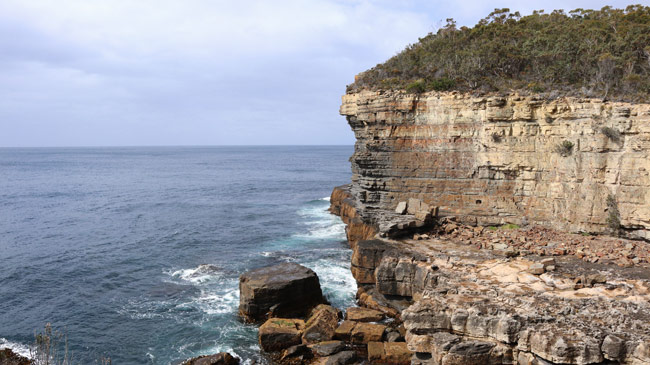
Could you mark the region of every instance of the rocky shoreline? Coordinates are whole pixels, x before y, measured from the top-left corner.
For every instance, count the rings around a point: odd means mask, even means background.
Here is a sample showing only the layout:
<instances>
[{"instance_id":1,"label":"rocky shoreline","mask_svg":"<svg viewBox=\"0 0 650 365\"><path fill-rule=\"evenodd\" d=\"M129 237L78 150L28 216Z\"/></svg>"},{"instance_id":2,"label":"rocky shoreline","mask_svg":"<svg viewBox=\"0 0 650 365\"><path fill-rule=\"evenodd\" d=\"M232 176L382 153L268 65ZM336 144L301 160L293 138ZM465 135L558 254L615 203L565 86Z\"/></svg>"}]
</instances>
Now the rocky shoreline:
<instances>
[{"instance_id":1,"label":"rocky shoreline","mask_svg":"<svg viewBox=\"0 0 650 365\"><path fill-rule=\"evenodd\" d=\"M647 243L614 238L572 235L538 227L494 229L477 226L466 226L448 217L427 225L406 224L391 237L380 238L381 232L376 223L368 222L366 228L361 227L363 204L355 199L350 187L337 187L331 196L332 212L340 214L348 226L348 236L353 250L352 271L360 286L358 297L361 305L390 313L404 323L407 348L414 353L412 364L588 364L609 363L650 364L650 269Z\"/></svg>"}]
</instances>

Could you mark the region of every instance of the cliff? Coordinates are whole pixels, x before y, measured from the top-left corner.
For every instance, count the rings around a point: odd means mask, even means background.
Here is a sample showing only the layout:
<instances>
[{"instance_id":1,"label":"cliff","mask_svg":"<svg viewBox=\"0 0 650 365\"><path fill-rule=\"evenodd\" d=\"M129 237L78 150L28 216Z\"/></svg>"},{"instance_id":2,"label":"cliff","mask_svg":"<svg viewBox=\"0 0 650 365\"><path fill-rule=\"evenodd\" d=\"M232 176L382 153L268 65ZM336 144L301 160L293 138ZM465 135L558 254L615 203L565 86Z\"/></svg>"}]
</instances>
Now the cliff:
<instances>
[{"instance_id":1,"label":"cliff","mask_svg":"<svg viewBox=\"0 0 650 365\"><path fill-rule=\"evenodd\" d=\"M584 234L606 233L650 240L650 184L648 155L650 150L650 105L577 98L545 99L514 94L502 96L474 96L457 92L412 94L401 91L365 91L344 95L341 110L358 139L351 160L353 175L351 184L333 189L331 211L343 217L353 252L351 270L359 285L359 305L378 310L403 322L408 349L414 353L411 364L650 364L650 250L647 242Z\"/></svg>"},{"instance_id":2,"label":"cliff","mask_svg":"<svg viewBox=\"0 0 650 365\"><path fill-rule=\"evenodd\" d=\"M440 216L456 216L460 222L474 225L525 224L532 223L567 231L596 233L619 232L634 238L650 239L650 105L603 101L599 99L564 98L552 100L514 94L503 96L475 96L456 92L412 94L401 91L362 91L344 95L340 112L347 118L357 140L351 161L353 174L351 192L353 199L360 205L359 218L379 231L388 231L395 219L404 219L392 213L399 202L415 197L434 207L439 207Z\"/></svg>"}]
</instances>

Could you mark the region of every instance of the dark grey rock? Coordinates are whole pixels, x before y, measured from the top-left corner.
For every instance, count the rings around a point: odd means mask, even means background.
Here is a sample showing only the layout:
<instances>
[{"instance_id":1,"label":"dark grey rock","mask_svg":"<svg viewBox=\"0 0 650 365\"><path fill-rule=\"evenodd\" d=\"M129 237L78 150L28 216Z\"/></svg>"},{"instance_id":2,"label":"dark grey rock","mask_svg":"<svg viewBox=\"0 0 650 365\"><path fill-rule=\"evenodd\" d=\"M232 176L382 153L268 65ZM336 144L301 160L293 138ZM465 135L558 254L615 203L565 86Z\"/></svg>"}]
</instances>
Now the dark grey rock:
<instances>
[{"instance_id":1,"label":"dark grey rock","mask_svg":"<svg viewBox=\"0 0 650 365\"><path fill-rule=\"evenodd\" d=\"M297 317L305 317L314 306L325 302L322 293L318 277L315 272L308 268L294 263L285 263L253 270L240 276L240 298L239 313L246 320L252 322L258 322L270 317L292 318Z\"/></svg>"}]
</instances>

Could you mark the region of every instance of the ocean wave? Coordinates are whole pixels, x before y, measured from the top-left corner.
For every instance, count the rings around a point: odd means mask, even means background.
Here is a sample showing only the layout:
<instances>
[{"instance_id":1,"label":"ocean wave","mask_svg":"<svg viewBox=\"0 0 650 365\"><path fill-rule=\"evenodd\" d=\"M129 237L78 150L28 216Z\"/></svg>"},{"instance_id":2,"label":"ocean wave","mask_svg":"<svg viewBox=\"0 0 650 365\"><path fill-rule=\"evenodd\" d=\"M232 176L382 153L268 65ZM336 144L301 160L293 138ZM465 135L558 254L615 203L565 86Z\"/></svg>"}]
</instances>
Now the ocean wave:
<instances>
[{"instance_id":1,"label":"ocean wave","mask_svg":"<svg viewBox=\"0 0 650 365\"><path fill-rule=\"evenodd\" d=\"M214 265L208 264L202 264L197 267L190 269L183 269L171 272L171 276L174 277L197 284L206 282L220 278L222 273L220 268Z\"/></svg>"},{"instance_id":2,"label":"ocean wave","mask_svg":"<svg viewBox=\"0 0 650 365\"><path fill-rule=\"evenodd\" d=\"M299 233L293 236L296 237L311 239L334 239L338 240L341 239L345 239L345 224L341 223L331 224L332 225L322 226L316 227L309 230L305 233Z\"/></svg>"},{"instance_id":3,"label":"ocean wave","mask_svg":"<svg viewBox=\"0 0 650 365\"><path fill-rule=\"evenodd\" d=\"M0 338L0 349L4 349L7 348L11 350L15 353L27 358L31 358L31 347L27 345L13 342L8 340L4 338Z\"/></svg>"},{"instance_id":4,"label":"ocean wave","mask_svg":"<svg viewBox=\"0 0 650 365\"><path fill-rule=\"evenodd\" d=\"M357 289L357 285L356 281L352 275L349 264L349 259L347 262L323 258L316 261L304 263L318 274L324 293L335 306L342 309L355 305L355 296Z\"/></svg>"},{"instance_id":5,"label":"ocean wave","mask_svg":"<svg viewBox=\"0 0 650 365\"><path fill-rule=\"evenodd\" d=\"M239 304L239 291L238 287L235 287L220 293L210 292L201 293L203 294L191 303L198 307L198 309L205 313L210 315L230 313L235 311Z\"/></svg>"}]
</instances>

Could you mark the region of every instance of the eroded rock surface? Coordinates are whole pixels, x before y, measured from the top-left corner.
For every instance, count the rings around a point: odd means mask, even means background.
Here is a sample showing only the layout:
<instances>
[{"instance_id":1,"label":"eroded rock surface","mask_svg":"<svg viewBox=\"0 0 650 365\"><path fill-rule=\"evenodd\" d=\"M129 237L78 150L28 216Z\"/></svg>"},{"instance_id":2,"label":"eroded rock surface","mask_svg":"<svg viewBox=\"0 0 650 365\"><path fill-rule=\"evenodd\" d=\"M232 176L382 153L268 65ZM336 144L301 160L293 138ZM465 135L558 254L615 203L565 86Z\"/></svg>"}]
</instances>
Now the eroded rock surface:
<instances>
[{"instance_id":1,"label":"eroded rock surface","mask_svg":"<svg viewBox=\"0 0 650 365\"><path fill-rule=\"evenodd\" d=\"M397 91L364 91L344 96L340 112L347 118L357 140L351 161L353 174L350 193L364 208L350 215L349 237L364 239L358 220L369 223L379 232L388 232L400 225L417 225L413 209L404 214L404 203L416 198L431 207L438 207L441 215L458 217L464 223L486 225L529 222L568 231L605 232L619 225L630 236L650 239L650 105L610 102L597 99L566 98L550 100L518 95L477 97L458 93L428 93L416 95ZM612 141L605 129L614 130L621 136Z\"/></svg>"},{"instance_id":2,"label":"eroded rock surface","mask_svg":"<svg viewBox=\"0 0 650 365\"><path fill-rule=\"evenodd\" d=\"M211 355L200 356L186 361L182 365L238 365L240 362L240 360L225 352L222 352L217 354Z\"/></svg>"},{"instance_id":3,"label":"eroded rock surface","mask_svg":"<svg viewBox=\"0 0 650 365\"><path fill-rule=\"evenodd\" d=\"M325 302L322 293L318 277L314 271L301 265L293 263L284 263L275 266L265 267L247 272L240 277L240 299L239 312L242 317L248 321L255 322L271 317L297 318L304 317L317 305Z\"/></svg>"}]
</instances>

